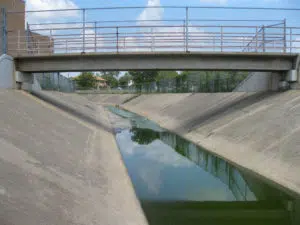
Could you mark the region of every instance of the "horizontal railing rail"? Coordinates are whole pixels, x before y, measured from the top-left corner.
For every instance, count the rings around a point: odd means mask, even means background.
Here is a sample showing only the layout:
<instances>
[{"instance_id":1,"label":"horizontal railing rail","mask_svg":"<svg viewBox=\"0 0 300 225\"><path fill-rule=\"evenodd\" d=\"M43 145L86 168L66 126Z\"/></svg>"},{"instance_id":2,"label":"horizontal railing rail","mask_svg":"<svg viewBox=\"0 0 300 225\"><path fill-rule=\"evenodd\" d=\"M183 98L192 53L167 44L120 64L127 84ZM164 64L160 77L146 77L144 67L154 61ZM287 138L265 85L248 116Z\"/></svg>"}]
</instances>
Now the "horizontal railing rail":
<instances>
[{"instance_id":1,"label":"horizontal railing rail","mask_svg":"<svg viewBox=\"0 0 300 225\"><path fill-rule=\"evenodd\" d=\"M300 52L300 27L294 26L287 26L286 20L266 19L248 19L196 18L192 15L191 10L208 9L233 10L271 10L296 11L300 9L280 8L234 7L212 7L154 6L148 6L147 9L174 9L184 13L179 14L178 18L174 18L144 19L139 18L135 20L126 18L122 20L112 20L93 18L89 13L108 10L139 10L146 7L111 7L76 9L66 9L35 11L25 11L25 18L31 15L47 15L62 12L60 15L77 12L74 16L74 21L62 21L61 17L58 21L48 22L41 20L41 22L28 23L25 30L15 30L8 27L6 31L7 37L7 51L13 55L41 55L64 54L92 52L96 53L109 52L113 53L126 52L171 52L195 52L199 51L216 52L259 52L289 53ZM14 12L10 11L6 13L10 19L16 14L24 12Z\"/></svg>"}]
</instances>

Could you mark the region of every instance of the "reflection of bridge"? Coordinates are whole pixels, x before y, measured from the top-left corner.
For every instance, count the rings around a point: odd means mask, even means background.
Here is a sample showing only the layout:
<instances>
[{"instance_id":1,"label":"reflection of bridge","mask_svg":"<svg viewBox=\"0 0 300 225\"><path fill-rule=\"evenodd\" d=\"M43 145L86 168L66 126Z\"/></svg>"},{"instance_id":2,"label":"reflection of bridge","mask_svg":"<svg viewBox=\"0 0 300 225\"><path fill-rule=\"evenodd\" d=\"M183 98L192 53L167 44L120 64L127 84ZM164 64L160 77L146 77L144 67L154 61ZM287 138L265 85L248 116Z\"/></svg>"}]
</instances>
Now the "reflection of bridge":
<instances>
[{"instance_id":1,"label":"reflection of bridge","mask_svg":"<svg viewBox=\"0 0 300 225\"><path fill-rule=\"evenodd\" d=\"M219 179L225 184L226 184L233 194L237 200L242 201L247 201L266 200L267 196L272 194L270 193L264 193L269 191L273 192L273 190L269 190L268 187L260 182L260 186L256 188L256 182L252 179L248 181L247 177L242 174L235 168L222 159L215 156L206 151L202 150L195 145L186 141L178 136L172 134L166 133L160 133L160 138L163 142L167 144L180 153L192 161L203 169ZM248 182L252 182L249 184Z\"/></svg>"}]
</instances>

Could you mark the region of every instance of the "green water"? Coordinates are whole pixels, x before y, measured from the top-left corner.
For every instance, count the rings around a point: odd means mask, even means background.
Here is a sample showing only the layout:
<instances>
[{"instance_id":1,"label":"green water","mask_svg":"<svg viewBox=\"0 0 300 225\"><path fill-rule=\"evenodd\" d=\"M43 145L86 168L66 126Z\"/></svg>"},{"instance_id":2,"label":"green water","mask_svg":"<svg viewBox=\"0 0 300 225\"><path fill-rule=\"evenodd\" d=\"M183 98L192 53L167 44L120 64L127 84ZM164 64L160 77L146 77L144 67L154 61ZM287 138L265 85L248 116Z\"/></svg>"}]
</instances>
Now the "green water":
<instances>
[{"instance_id":1,"label":"green water","mask_svg":"<svg viewBox=\"0 0 300 225\"><path fill-rule=\"evenodd\" d=\"M267 212L277 210L284 213L283 206L290 198L287 194L248 174L232 165L228 162L220 158L184 139L160 127L155 123L145 118L124 110L113 107L109 107L110 111L130 121L130 127L122 128L115 127L116 138L119 148L138 197L141 201L147 216L151 224L178 224L184 224L184 222L178 223L182 218L187 225L189 220L184 220L194 214L200 216L201 213L209 208L210 212L218 214L229 208L232 210L228 214L228 218L234 218L231 214L236 215L239 211L244 210L246 214L242 219L234 220L226 220L230 224L236 224L249 222L257 224L261 221L262 224L288 224L287 213L283 221L278 218L271 221L263 219L251 221L247 216L250 209L267 216ZM171 214L173 219L187 209L190 210L200 207L199 211L190 211L191 215L184 214L175 220L161 222L163 218L168 218ZM197 218L192 224L202 224ZM223 216L221 224L225 224ZM158 222L152 218L160 218ZM206 224L220 224L216 222ZM159 215L164 210L165 214Z\"/></svg>"}]
</instances>

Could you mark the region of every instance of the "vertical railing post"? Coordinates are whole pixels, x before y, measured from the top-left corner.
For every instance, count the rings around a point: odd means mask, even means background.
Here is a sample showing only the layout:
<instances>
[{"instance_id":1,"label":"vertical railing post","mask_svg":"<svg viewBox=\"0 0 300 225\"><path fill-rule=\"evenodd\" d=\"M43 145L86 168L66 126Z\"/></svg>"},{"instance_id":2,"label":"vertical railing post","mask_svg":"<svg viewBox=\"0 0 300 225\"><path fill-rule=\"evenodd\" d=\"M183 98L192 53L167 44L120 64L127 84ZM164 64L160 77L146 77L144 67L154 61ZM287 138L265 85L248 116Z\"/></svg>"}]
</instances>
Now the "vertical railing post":
<instances>
[{"instance_id":1,"label":"vertical railing post","mask_svg":"<svg viewBox=\"0 0 300 225\"><path fill-rule=\"evenodd\" d=\"M257 53L258 51L258 27L256 27L256 36L255 41L256 41L255 45L256 47L255 48ZM250 48L251 50L251 45Z\"/></svg>"},{"instance_id":2,"label":"vertical railing post","mask_svg":"<svg viewBox=\"0 0 300 225\"><path fill-rule=\"evenodd\" d=\"M221 52L223 52L223 26L221 26Z\"/></svg>"},{"instance_id":3,"label":"vertical railing post","mask_svg":"<svg viewBox=\"0 0 300 225\"><path fill-rule=\"evenodd\" d=\"M293 44L292 46L293 39L292 28L290 28L290 46L289 44L290 48L290 54L292 52Z\"/></svg>"},{"instance_id":4,"label":"vertical railing post","mask_svg":"<svg viewBox=\"0 0 300 225\"><path fill-rule=\"evenodd\" d=\"M287 46L286 41L287 41L286 36L286 19L284 19L283 26L284 26L284 30L283 39L284 43L282 44L284 44L283 48L285 49L283 49L285 54Z\"/></svg>"},{"instance_id":5,"label":"vertical railing post","mask_svg":"<svg viewBox=\"0 0 300 225\"><path fill-rule=\"evenodd\" d=\"M119 53L119 27L116 27L116 45L117 53Z\"/></svg>"},{"instance_id":6,"label":"vertical railing post","mask_svg":"<svg viewBox=\"0 0 300 225\"><path fill-rule=\"evenodd\" d=\"M263 24L262 29L262 40L263 44L262 42L263 52L265 52L266 51L265 46L265 27Z\"/></svg>"},{"instance_id":7,"label":"vertical railing post","mask_svg":"<svg viewBox=\"0 0 300 225\"><path fill-rule=\"evenodd\" d=\"M29 31L30 33L29 29L30 29L28 22L27 24L26 31L26 49L29 54L30 52L29 48L30 50L30 36Z\"/></svg>"},{"instance_id":8,"label":"vertical railing post","mask_svg":"<svg viewBox=\"0 0 300 225\"><path fill-rule=\"evenodd\" d=\"M155 51L154 50L154 40L153 27L151 27L151 52Z\"/></svg>"},{"instance_id":9,"label":"vertical railing post","mask_svg":"<svg viewBox=\"0 0 300 225\"><path fill-rule=\"evenodd\" d=\"M83 28L82 26L83 32L83 44L82 51L84 54L85 50L85 25L86 27L85 20L86 20L85 9L82 9L82 22Z\"/></svg>"},{"instance_id":10,"label":"vertical railing post","mask_svg":"<svg viewBox=\"0 0 300 225\"><path fill-rule=\"evenodd\" d=\"M95 38L94 36L95 40L95 52L97 52L97 23L95 20L95 29L94 27L95 31L94 29L95 34Z\"/></svg>"},{"instance_id":11,"label":"vertical railing post","mask_svg":"<svg viewBox=\"0 0 300 225\"><path fill-rule=\"evenodd\" d=\"M5 8L1 8L1 12L2 22L1 26L2 26L1 32L2 34L1 40L2 44L2 54L6 54L7 52L7 20L6 15L7 17L6 10Z\"/></svg>"},{"instance_id":12,"label":"vertical railing post","mask_svg":"<svg viewBox=\"0 0 300 225\"><path fill-rule=\"evenodd\" d=\"M17 49L18 47L17 53L19 56L20 48L20 30L18 30L18 38Z\"/></svg>"},{"instance_id":13,"label":"vertical railing post","mask_svg":"<svg viewBox=\"0 0 300 225\"><path fill-rule=\"evenodd\" d=\"M183 51L186 51L186 44L185 33L186 23L184 19L183 22L182 30L183 28L182 33L183 37L182 35L183 48Z\"/></svg>"},{"instance_id":14,"label":"vertical railing post","mask_svg":"<svg viewBox=\"0 0 300 225\"><path fill-rule=\"evenodd\" d=\"M190 51L189 50L189 9L190 8L186 7L186 14L185 23L186 21L185 28L186 26L185 32L185 36L186 40L185 43L186 41L185 45L186 43L185 49L186 47L186 52Z\"/></svg>"},{"instance_id":15,"label":"vertical railing post","mask_svg":"<svg viewBox=\"0 0 300 225\"><path fill-rule=\"evenodd\" d=\"M66 47L66 53L68 53L68 40L65 41Z\"/></svg>"},{"instance_id":16,"label":"vertical railing post","mask_svg":"<svg viewBox=\"0 0 300 225\"><path fill-rule=\"evenodd\" d=\"M51 52L51 47L54 54L54 42L52 36L52 29L50 29L49 33L50 31L49 42L50 54Z\"/></svg>"}]
</instances>

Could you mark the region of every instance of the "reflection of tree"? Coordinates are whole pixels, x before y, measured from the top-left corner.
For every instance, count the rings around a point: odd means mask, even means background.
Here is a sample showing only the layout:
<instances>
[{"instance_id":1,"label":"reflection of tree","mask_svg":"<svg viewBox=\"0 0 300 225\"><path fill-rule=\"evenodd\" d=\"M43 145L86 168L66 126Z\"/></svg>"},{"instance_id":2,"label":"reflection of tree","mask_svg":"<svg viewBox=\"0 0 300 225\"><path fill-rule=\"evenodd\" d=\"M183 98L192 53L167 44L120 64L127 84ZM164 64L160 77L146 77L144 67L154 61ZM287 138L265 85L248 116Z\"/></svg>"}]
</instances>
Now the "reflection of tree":
<instances>
[{"instance_id":1,"label":"reflection of tree","mask_svg":"<svg viewBox=\"0 0 300 225\"><path fill-rule=\"evenodd\" d=\"M150 129L145 129L133 127L131 130L132 134L133 132L132 141L139 143L137 144L146 145L152 143L154 140L159 139L159 132L154 131Z\"/></svg>"}]
</instances>

